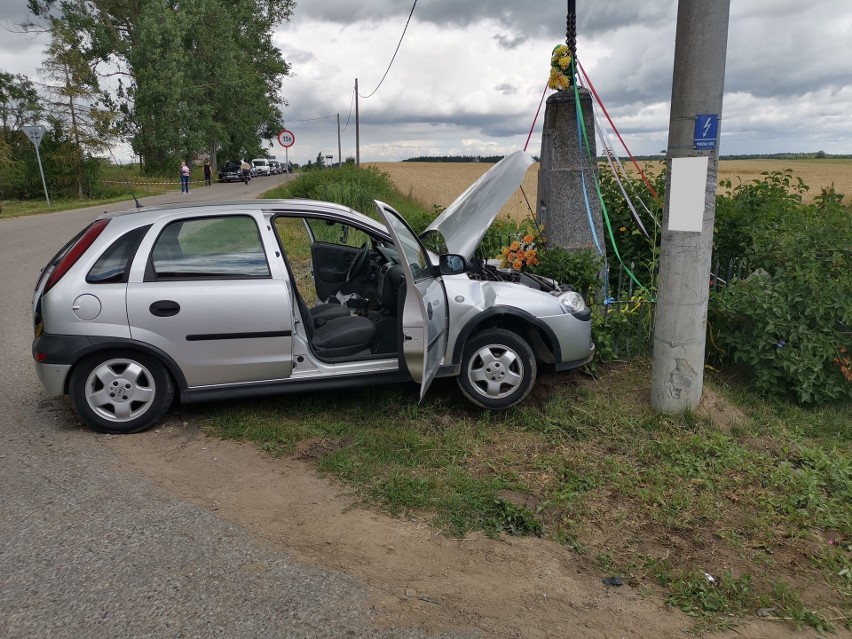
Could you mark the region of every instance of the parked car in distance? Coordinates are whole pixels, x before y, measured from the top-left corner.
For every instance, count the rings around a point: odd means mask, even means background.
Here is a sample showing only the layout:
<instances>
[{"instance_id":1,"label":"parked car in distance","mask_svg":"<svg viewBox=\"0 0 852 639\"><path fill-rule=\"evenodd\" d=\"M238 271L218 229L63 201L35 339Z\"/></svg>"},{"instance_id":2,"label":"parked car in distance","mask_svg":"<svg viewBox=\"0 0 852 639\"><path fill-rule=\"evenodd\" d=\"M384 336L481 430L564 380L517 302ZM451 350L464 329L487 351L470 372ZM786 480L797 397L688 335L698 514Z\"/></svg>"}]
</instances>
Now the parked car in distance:
<instances>
[{"instance_id":1,"label":"parked car in distance","mask_svg":"<svg viewBox=\"0 0 852 639\"><path fill-rule=\"evenodd\" d=\"M227 161L218 169L218 182L244 181L241 169L241 163L237 161Z\"/></svg>"},{"instance_id":2,"label":"parked car in distance","mask_svg":"<svg viewBox=\"0 0 852 639\"><path fill-rule=\"evenodd\" d=\"M504 158L471 186L418 237L393 207L375 200L376 219L337 204L302 199L176 204L103 214L68 242L46 265L36 283L32 309L34 336L32 347L36 372L48 396L68 395L82 420L94 430L111 433L139 432L158 423L176 399L182 403L413 381L419 385L421 399L435 377L455 377L464 396L482 408L501 411L526 399L542 364L557 372L581 366L592 360L591 313L580 294L549 278L491 267L474 253L502 204L516 191L534 158L520 151ZM438 255L423 243L437 233L446 249Z\"/></svg>"},{"instance_id":3,"label":"parked car in distance","mask_svg":"<svg viewBox=\"0 0 852 639\"><path fill-rule=\"evenodd\" d=\"M251 162L258 175L267 176L271 175L269 161L264 158L259 158L251 160Z\"/></svg>"},{"instance_id":4,"label":"parked car in distance","mask_svg":"<svg viewBox=\"0 0 852 639\"><path fill-rule=\"evenodd\" d=\"M275 175L282 174L283 170L280 164L277 160L270 160L268 161L270 168L270 174Z\"/></svg>"}]
</instances>

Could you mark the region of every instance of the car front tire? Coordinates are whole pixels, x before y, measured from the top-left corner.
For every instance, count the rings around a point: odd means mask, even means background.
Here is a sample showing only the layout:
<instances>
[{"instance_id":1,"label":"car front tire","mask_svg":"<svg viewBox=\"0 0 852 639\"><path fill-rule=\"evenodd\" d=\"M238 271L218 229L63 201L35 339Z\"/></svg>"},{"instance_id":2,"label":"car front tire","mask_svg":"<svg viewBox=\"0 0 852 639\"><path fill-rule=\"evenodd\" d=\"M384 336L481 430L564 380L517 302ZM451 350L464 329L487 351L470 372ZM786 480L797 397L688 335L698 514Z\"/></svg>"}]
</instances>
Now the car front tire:
<instances>
[{"instance_id":1,"label":"car front tire","mask_svg":"<svg viewBox=\"0 0 852 639\"><path fill-rule=\"evenodd\" d=\"M70 379L69 392L72 403L85 424L97 432L120 434L136 433L150 428L163 417L171 405L174 397L174 386L171 377L165 368L156 358L140 353L130 354L104 351L87 357L76 366Z\"/></svg>"},{"instance_id":2,"label":"car front tire","mask_svg":"<svg viewBox=\"0 0 852 639\"><path fill-rule=\"evenodd\" d=\"M461 371L457 381L463 393L470 401L479 406L491 410L504 410L522 401L531 392L537 373L537 365L535 357L528 343L514 332L498 328L492 328L481 331L470 338L464 348Z\"/></svg>"}]
</instances>

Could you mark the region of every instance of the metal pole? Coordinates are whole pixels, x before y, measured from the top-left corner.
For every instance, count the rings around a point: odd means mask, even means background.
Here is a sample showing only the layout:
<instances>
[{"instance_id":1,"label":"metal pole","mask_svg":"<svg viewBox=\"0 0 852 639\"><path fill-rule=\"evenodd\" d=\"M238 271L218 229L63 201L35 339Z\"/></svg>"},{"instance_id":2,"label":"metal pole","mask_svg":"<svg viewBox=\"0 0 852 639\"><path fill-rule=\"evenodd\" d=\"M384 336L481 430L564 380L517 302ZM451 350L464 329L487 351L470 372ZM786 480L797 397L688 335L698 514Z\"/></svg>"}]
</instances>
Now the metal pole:
<instances>
[{"instance_id":1,"label":"metal pole","mask_svg":"<svg viewBox=\"0 0 852 639\"><path fill-rule=\"evenodd\" d=\"M51 207L51 204L46 183L46 182L39 151L39 147L36 143L35 148L43 186L44 191L48 207Z\"/></svg>"},{"instance_id":2,"label":"metal pole","mask_svg":"<svg viewBox=\"0 0 852 639\"><path fill-rule=\"evenodd\" d=\"M702 397L707 313L718 160L719 125L721 117L730 5L730 0L679 1L678 10L667 164L668 171L661 243L650 400L652 408L664 413L679 414L694 409Z\"/></svg>"},{"instance_id":3,"label":"metal pole","mask_svg":"<svg viewBox=\"0 0 852 639\"><path fill-rule=\"evenodd\" d=\"M359 107L358 84L358 80L356 77L355 82L355 110L356 120L355 124L356 136L356 166L360 166L360 130Z\"/></svg>"},{"instance_id":4,"label":"metal pole","mask_svg":"<svg viewBox=\"0 0 852 639\"><path fill-rule=\"evenodd\" d=\"M338 112L337 117L337 122L338 144L338 160L339 168L342 168L342 161L341 140L340 119L340 115Z\"/></svg>"}]
</instances>

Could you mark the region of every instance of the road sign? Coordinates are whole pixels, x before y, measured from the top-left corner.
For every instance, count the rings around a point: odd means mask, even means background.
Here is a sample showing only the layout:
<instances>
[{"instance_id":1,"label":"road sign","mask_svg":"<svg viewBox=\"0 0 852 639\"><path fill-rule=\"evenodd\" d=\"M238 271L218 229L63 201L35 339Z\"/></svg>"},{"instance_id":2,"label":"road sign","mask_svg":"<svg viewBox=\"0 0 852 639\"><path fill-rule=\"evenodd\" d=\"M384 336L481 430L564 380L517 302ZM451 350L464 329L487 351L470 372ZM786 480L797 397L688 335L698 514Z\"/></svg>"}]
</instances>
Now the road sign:
<instances>
[{"instance_id":1,"label":"road sign","mask_svg":"<svg viewBox=\"0 0 852 639\"><path fill-rule=\"evenodd\" d=\"M26 126L22 126L22 130L25 134L32 142L36 148L38 148L46 132L46 128L42 125L28 125Z\"/></svg>"},{"instance_id":2,"label":"road sign","mask_svg":"<svg viewBox=\"0 0 852 639\"><path fill-rule=\"evenodd\" d=\"M278 140L279 144L283 147L288 148L294 145L295 141L295 135L291 131L284 129L278 135Z\"/></svg>"},{"instance_id":3,"label":"road sign","mask_svg":"<svg viewBox=\"0 0 852 639\"><path fill-rule=\"evenodd\" d=\"M698 150L712 150L717 146L718 138L718 114L700 114L695 117L694 142L694 148Z\"/></svg>"},{"instance_id":4,"label":"road sign","mask_svg":"<svg viewBox=\"0 0 852 639\"><path fill-rule=\"evenodd\" d=\"M39 152L39 146L46 133L46 127L39 125L25 125L21 129L34 145L46 199L49 208L51 204Z\"/></svg>"}]
</instances>

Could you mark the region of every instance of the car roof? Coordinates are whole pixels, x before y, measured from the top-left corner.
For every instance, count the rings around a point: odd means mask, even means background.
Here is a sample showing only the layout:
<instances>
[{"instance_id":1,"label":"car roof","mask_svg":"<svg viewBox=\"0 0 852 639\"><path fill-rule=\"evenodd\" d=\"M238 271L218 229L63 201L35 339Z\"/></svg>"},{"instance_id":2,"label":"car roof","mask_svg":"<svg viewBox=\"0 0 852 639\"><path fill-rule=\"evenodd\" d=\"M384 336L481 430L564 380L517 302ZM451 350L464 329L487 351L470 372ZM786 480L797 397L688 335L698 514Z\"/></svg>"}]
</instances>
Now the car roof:
<instances>
[{"instance_id":1,"label":"car roof","mask_svg":"<svg viewBox=\"0 0 852 639\"><path fill-rule=\"evenodd\" d=\"M289 199L268 199L207 203L193 203L179 202L103 213L97 218L116 218L135 226L147 225L168 217L191 217L232 213L261 212L267 217L281 214L294 213L313 215L332 218L341 222L365 227L387 237L387 231L384 225L369 217L348 207L335 203L305 199L291 198Z\"/></svg>"}]
</instances>

